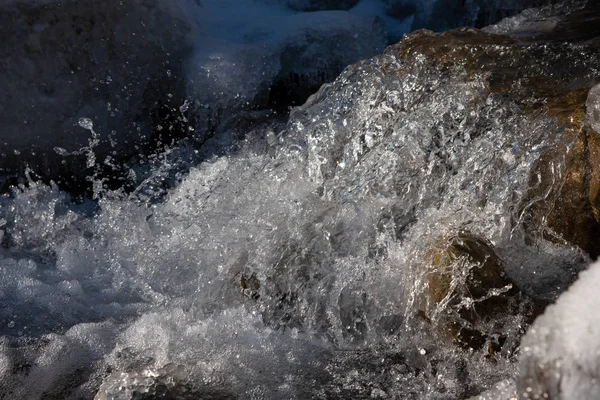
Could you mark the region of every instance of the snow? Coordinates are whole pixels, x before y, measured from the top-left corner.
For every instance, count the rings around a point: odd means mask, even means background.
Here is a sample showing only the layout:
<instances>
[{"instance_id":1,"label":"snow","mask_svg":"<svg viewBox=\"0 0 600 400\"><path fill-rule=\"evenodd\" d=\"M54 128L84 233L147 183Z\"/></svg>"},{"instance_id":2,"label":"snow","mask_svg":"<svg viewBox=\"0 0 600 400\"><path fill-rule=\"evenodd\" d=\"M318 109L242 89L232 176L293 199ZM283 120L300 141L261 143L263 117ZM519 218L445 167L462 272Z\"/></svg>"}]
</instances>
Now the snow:
<instances>
[{"instance_id":1,"label":"snow","mask_svg":"<svg viewBox=\"0 0 600 400\"><path fill-rule=\"evenodd\" d=\"M597 291L600 286L600 262L596 262L580 275L578 280L552 305L536 320L521 341L521 368L518 383L518 394L525 399L539 399L548 398L561 400L574 399L591 399L600 397L600 298Z\"/></svg>"}]
</instances>

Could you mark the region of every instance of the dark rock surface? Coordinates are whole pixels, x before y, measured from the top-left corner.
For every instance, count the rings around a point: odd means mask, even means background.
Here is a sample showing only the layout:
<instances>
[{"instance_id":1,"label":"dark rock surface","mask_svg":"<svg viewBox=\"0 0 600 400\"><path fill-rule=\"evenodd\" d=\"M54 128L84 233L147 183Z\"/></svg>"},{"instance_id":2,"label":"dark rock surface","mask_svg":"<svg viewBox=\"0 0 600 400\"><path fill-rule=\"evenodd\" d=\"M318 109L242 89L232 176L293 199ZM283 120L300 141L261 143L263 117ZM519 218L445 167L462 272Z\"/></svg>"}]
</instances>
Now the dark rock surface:
<instances>
[{"instance_id":1,"label":"dark rock surface","mask_svg":"<svg viewBox=\"0 0 600 400\"><path fill-rule=\"evenodd\" d=\"M78 180L92 172L85 168L85 155L63 155L78 152L89 144L91 133L77 125L80 118L91 118L100 141L93 150L101 161L107 156L117 159L139 152L140 147L151 139L153 118L164 117L174 107L183 103L180 69L181 59L186 50L185 37L190 27L180 11L156 0L95 1L91 0L36 3L23 0L11 0L0 5L0 36L3 42L0 48L0 122L2 133L0 156L2 176L18 172L27 164L39 175L60 180Z\"/></svg>"}]
</instances>

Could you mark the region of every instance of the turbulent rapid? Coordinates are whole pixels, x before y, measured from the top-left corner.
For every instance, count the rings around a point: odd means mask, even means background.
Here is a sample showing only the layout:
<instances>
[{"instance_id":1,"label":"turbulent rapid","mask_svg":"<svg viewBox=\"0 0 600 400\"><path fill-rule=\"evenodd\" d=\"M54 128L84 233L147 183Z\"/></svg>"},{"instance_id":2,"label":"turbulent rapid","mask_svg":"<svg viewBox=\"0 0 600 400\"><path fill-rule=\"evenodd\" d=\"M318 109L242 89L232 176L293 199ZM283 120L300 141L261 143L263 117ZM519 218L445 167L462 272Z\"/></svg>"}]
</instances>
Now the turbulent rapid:
<instances>
[{"instance_id":1,"label":"turbulent rapid","mask_svg":"<svg viewBox=\"0 0 600 400\"><path fill-rule=\"evenodd\" d=\"M600 175L599 102L600 63L597 38L583 37L576 28L582 21L598 21L597 14L572 5L558 11L545 8L480 31L468 28L441 33L417 31L377 56L354 64L291 112L288 121L275 114L254 123L228 123L201 142L181 140L127 163L122 187L115 189L99 171L115 160L95 154L98 136L93 115L83 116L76 127L88 143L77 154L86 157L91 196L73 197L54 183L37 179L35 168L0 198L0 398L13 399L231 399L336 399L359 398L422 399L491 399L595 396L598 361L591 355L579 364L587 342L592 352L600 348L583 333L598 332L595 303L580 303L581 293L593 293L598 274L594 267L563 296L559 297L599 253ZM555 346L565 318L577 313L580 304L590 318L572 320L573 345ZM55 152L67 161L74 153L58 147ZM557 297L559 302L533 323ZM188 102L177 109L187 117Z\"/></svg>"}]
</instances>

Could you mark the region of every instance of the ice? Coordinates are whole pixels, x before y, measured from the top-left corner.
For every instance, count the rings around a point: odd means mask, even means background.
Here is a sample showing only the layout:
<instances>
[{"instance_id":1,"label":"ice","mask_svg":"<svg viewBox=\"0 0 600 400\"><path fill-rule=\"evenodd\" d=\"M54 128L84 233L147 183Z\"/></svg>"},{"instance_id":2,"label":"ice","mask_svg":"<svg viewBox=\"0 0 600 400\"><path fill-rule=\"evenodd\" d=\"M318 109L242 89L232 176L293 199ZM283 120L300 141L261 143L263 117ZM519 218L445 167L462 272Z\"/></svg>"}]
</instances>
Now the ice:
<instances>
[{"instance_id":1,"label":"ice","mask_svg":"<svg viewBox=\"0 0 600 400\"><path fill-rule=\"evenodd\" d=\"M547 398L558 399L597 398L600 394L600 365L598 361L600 353L600 311L597 289L600 282L600 263L597 262L581 273L578 280L552 305L534 323L523 338L521 346L522 353L520 357L521 367L517 386L520 398L529 399L538 399Z\"/></svg>"}]
</instances>

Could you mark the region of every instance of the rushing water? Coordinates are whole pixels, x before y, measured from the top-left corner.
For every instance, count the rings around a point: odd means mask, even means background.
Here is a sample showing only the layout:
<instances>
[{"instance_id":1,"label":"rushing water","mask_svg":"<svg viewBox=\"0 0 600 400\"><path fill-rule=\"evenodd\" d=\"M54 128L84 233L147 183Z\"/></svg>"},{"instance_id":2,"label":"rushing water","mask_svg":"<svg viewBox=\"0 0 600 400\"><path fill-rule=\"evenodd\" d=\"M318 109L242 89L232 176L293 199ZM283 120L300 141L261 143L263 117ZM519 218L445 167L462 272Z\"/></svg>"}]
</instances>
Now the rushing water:
<instances>
[{"instance_id":1,"label":"rushing water","mask_svg":"<svg viewBox=\"0 0 600 400\"><path fill-rule=\"evenodd\" d=\"M471 397L516 374L516 348L527 326L527 311L506 312L476 328L485 331L485 345L462 348L440 330L444 315L511 290L512 284L491 291L482 298L466 298L457 303L442 302L424 310L431 254L444 249L448 239L468 233L493 247L509 277L534 302L553 300L589 260L582 250L527 233L524 214L537 199L531 197L531 176L535 163L546 149L572 143L563 126L544 114L527 113L504 95L490 92L484 76L471 76L461 67L451 71L432 68L423 57L409 65L388 53L347 69L332 85L326 85L303 106L293 110L288 123L268 122L249 132L225 132L212 140L244 136L219 154L202 154L184 144L168 149L130 170L129 178L138 186L130 191L105 189L95 170L94 128L90 120L80 120L81 134L90 136L90 145L85 149L95 198L76 202L56 186L31 181L0 198L0 301L0 398L92 398L102 385L98 398L284 398L341 398L454 399ZM564 175L565 165L559 160L551 165L556 176Z\"/></svg>"}]
</instances>

